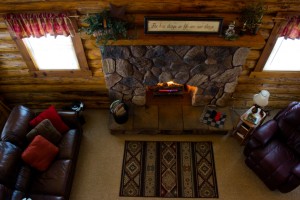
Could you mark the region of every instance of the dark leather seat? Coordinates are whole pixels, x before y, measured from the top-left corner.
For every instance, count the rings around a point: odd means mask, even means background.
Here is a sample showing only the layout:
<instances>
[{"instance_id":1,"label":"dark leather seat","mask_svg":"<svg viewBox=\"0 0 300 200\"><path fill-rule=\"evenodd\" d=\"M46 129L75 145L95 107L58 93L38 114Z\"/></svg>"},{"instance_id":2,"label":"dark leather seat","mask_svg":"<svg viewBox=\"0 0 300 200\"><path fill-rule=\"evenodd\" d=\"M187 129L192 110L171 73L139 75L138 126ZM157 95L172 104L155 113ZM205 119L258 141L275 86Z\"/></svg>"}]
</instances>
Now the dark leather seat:
<instances>
[{"instance_id":1,"label":"dark leather seat","mask_svg":"<svg viewBox=\"0 0 300 200\"><path fill-rule=\"evenodd\" d=\"M244 150L244 154L246 158L245 162L249 168L251 168L266 185L271 190L278 190L284 193L290 192L300 184L300 102L291 102L286 108L281 110L273 119L268 121L254 131L250 139L247 143Z\"/></svg>"}]
</instances>

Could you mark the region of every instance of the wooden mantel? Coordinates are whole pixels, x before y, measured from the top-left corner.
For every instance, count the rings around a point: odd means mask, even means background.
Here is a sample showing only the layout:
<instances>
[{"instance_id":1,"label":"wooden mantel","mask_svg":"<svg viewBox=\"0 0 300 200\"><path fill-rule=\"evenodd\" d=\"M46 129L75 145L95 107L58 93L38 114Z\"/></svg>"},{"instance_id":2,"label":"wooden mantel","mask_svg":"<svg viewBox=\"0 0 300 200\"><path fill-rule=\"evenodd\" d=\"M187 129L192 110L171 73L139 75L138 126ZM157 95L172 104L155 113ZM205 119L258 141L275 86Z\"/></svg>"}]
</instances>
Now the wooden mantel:
<instances>
[{"instance_id":1,"label":"wooden mantel","mask_svg":"<svg viewBox=\"0 0 300 200\"><path fill-rule=\"evenodd\" d=\"M223 37L216 35L198 35L190 34L192 35L186 34L163 34L159 35L149 34L145 34L142 30L138 30L135 34L138 36L133 39L123 40L111 41L107 44L112 45L189 45L212 46L228 46L247 47L255 49L259 49L264 47L265 43L264 38L260 34L254 35L245 35L241 37L234 41L225 40Z\"/></svg>"}]
</instances>

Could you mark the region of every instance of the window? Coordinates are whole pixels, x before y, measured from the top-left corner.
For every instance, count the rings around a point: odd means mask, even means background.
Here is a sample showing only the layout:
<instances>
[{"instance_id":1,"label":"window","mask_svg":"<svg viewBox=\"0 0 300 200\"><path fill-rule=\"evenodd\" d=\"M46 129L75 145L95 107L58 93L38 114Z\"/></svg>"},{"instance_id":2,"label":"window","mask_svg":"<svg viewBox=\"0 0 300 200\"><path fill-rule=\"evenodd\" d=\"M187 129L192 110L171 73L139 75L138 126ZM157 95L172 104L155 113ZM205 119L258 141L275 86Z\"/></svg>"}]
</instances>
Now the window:
<instances>
[{"instance_id":1,"label":"window","mask_svg":"<svg viewBox=\"0 0 300 200\"><path fill-rule=\"evenodd\" d=\"M71 38L71 36L66 37L59 35L55 37L48 34L46 37L37 38L31 37L22 39L36 67L40 70L78 70L80 69L79 65L73 45Z\"/></svg>"},{"instance_id":2,"label":"window","mask_svg":"<svg viewBox=\"0 0 300 200\"><path fill-rule=\"evenodd\" d=\"M76 19L72 17L70 12L44 12L38 13L34 12L32 13L12 13L6 14L4 18L10 33L17 45L23 58L27 65L30 73L36 77L41 76L88 76L92 75L91 71L89 70L83 46L79 34L77 33L78 29Z\"/></svg>"},{"instance_id":3,"label":"window","mask_svg":"<svg viewBox=\"0 0 300 200\"><path fill-rule=\"evenodd\" d=\"M260 77L272 75L272 76L299 77L300 68L298 60L298 56L300 49L300 31L298 27L300 26L300 18L299 13L278 13L276 17L274 26L271 33L258 61L254 70L250 76L255 76L256 78L259 74Z\"/></svg>"},{"instance_id":4,"label":"window","mask_svg":"<svg viewBox=\"0 0 300 200\"><path fill-rule=\"evenodd\" d=\"M284 39L284 37L278 37L275 45L263 69L263 71L300 71L299 61L298 57L300 50L300 40L298 39Z\"/></svg>"}]
</instances>

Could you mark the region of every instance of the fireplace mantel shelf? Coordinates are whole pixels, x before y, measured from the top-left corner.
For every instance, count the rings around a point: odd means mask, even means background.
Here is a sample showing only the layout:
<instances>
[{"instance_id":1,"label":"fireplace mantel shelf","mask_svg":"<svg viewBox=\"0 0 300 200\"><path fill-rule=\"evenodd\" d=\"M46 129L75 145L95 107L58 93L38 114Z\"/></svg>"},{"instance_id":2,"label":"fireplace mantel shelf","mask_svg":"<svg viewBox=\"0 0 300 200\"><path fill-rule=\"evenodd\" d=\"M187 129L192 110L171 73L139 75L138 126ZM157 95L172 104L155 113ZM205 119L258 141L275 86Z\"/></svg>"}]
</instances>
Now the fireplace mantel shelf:
<instances>
[{"instance_id":1,"label":"fireplace mantel shelf","mask_svg":"<svg viewBox=\"0 0 300 200\"><path fill-rule=\"evenodd\" d=\"M257 49L263 48L265 44L265 40L260 34L254 35L245 35L234 41L225 40L224 38L217 35L199 35L167 34L156 35L150 34L146 34L141 30L137 30L137 38L133 39L125 40L109 41L108 45L167 45L189 45L212 46L226 46L247 47Z\"/></svg>"}]
</instances>

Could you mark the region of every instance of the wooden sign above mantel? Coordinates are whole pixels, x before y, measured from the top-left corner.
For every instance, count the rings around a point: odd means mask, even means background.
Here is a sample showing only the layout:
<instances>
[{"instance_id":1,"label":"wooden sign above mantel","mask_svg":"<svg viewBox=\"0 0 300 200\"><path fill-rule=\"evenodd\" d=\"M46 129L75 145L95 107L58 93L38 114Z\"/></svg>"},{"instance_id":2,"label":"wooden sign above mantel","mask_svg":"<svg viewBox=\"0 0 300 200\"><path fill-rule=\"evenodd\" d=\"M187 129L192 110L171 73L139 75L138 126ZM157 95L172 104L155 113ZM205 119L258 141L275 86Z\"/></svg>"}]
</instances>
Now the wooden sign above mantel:
<instances>
[{"instance_id":1,"label":"wooden sign above mantel","mask_svg":"<svg viewBox=\"0 0 300 200\"><path fill-rule=\"evenodd\" d=\"M185 35L187 34L177 35L164 34L158 35L150 35L144 34L144 30L140 29L135 33L131 33L138 36L134 39L123 39L115 41L110 41L107 45L190 45L213 46L227 46L248 47L254 49L262 49L265 45L265 41L263 37L259 34L255 35L245 35L241 37L234 41L225 40L223 37L216 35Z\"/></svg>"}]
</instances>

